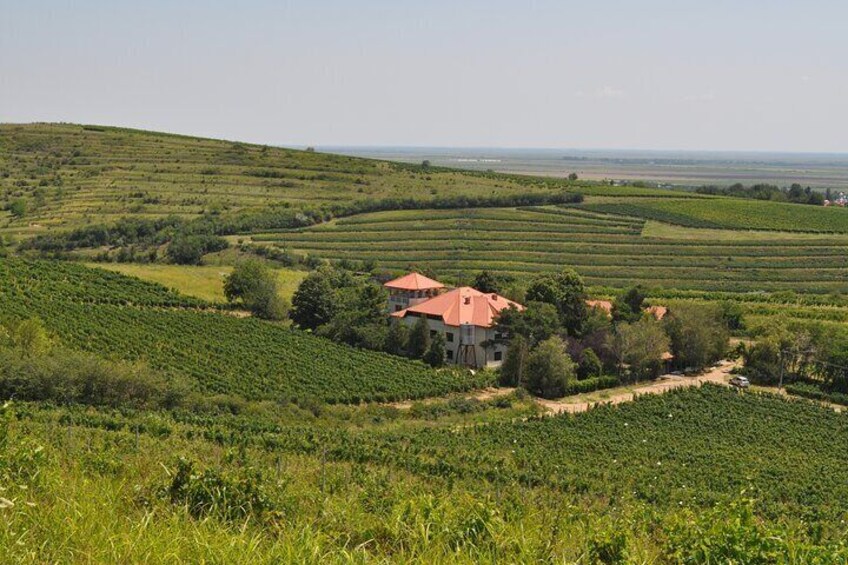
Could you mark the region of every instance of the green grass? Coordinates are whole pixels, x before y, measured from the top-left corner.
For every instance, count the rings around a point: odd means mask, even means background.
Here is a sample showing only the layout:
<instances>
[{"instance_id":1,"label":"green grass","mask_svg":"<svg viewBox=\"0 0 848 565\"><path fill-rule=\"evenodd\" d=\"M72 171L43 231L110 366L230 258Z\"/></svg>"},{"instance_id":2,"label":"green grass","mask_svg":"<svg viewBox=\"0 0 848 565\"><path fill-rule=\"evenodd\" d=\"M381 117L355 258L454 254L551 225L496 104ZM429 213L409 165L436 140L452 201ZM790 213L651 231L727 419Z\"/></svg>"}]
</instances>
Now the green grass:
<instances>
[{"instance_id":1,"label":"green grass","mask_svg":"<svg viewBox=\"0 0 848 565\"><path fill-rule=\"evenodd\" d=\"M105 269L157 283L174 290L182 294L195 297L209 302L222 303L226 301L223 291L224 278L232 271L232 267L227 265L193 266L158 264L98 263L88 263L89 267ZM307 272L288 269L275 269L278 279L280 295L290 300L299 283L305 278Z\"/></svg>"}]
</instances>

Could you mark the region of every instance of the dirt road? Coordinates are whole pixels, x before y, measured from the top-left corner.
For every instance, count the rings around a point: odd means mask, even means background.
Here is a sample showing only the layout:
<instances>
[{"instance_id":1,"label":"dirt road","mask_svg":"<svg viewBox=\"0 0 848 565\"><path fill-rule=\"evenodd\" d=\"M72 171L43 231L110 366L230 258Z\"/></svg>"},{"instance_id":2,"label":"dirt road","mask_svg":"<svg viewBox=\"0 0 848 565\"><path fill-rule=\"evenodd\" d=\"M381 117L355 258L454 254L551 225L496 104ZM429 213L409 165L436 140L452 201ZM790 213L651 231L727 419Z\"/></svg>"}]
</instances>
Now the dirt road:
<instances>
[{"instance_id":1,"label":"dirt road","mask_svg":"<svg viewBox=\"0 0 848 565\"><path fill-rule=\"evenodd\" d=\"M559 413L566 412L573 413L584 412L592 406L599 404L618 404L631 401L638 395L649 394L659 394L673 389L700 385L706 382L725 384L730 380L730 371L739 363L731 361L722 361L717 367L696 376L663 375L651 383L629 387L620 387L583 395L578 398L566 398L559 400L536 399L538 403L552 413Z\"/></svg>"}]
</instances>

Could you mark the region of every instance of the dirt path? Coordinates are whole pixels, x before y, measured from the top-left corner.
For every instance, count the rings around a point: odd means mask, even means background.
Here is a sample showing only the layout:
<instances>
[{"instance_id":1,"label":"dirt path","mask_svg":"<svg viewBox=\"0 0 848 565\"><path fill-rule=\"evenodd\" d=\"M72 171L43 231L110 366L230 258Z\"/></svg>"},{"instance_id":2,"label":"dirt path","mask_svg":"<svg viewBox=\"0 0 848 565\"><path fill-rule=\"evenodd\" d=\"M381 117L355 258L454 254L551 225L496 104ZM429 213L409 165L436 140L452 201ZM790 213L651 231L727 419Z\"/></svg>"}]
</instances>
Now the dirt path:
<instances>
[{"instance_id":1,"label":"dirt path","mask_svg":"<svg viewBox=\"0 0 848 565\"><path fill-rule=\"evenodd\" d=\"M650 394L660 394L673 389L695 386L699 386L703 383L708 382L726 384L730 378L730 371L739 364L733 361L722 361L718 366L699 375L691 377L667 374L660 377L651 383L629 387L620 387L583 395L579 398L566 398L559 400L536 399L538 403L552 413L577 413L587 411L590 407L600 404L618 404L632 401L637 395Z\"/></svg>"},{"instance_id":2,"label":"dirt path","mask_svg":"<svg viewBox=\"0 0 848 565\"><path fill-rule=\"evenodd\" d=\"M488 387L473 391L462 396L468 399L474 398L480 401L485 401L510 394L516 390L512 387ZM449 397L432 397L413 401L411 400L387 403L387 405L400 409L410 409L414 403L418 402L426 404L428 403L447 399Z\"/></svg>"}]
</instances>

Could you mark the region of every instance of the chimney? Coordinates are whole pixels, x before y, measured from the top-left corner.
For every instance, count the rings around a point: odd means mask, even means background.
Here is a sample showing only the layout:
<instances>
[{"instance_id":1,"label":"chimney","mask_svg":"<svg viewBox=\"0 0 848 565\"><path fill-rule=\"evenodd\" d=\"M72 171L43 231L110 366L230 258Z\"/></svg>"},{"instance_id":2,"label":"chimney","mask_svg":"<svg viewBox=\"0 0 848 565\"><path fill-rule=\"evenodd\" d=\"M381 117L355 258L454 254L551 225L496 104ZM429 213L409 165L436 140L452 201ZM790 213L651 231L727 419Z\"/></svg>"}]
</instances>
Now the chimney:
<instances>
[{"instance_id":1,"label":"chimney","mask_svg":"<svg viewBox=\"0 0 848 565\"><path fill-rule=\"evenodd\" d=\"M497 301L498 299L498 295L494 293L491 296L491 297L493 301Z\"/></svg>"}]
</instances>

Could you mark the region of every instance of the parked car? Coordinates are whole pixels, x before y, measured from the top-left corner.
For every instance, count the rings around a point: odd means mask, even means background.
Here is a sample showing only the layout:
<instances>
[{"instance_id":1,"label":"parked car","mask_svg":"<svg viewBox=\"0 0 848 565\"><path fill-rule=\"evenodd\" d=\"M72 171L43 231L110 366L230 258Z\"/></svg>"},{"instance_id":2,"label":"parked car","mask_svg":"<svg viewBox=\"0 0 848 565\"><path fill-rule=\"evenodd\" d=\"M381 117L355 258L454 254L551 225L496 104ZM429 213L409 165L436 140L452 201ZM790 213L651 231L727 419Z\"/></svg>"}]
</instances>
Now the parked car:
<instances>
[{"instance_id":1,"label":"parked car","mask_svg":"<svg viewBox=\"0 0 848 565\"><path fill-rule=\"evenodd\" d=\"M746 377L742 376L735 376L729 381L730 385L734 386L738 388L743 389L748 388L750 385L749 381Z\"/></svg>"}]
</instances>

